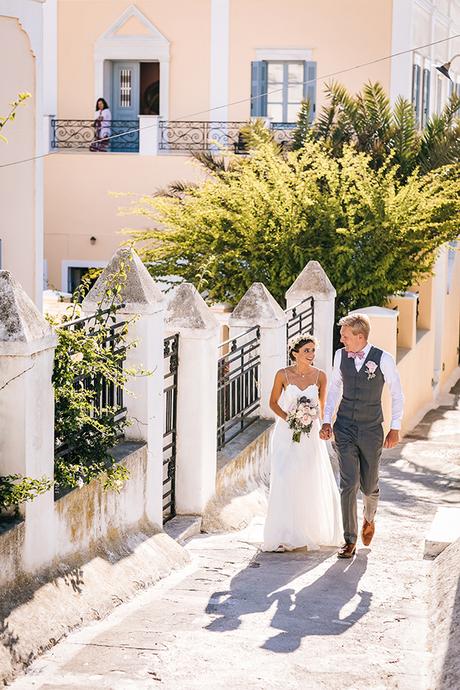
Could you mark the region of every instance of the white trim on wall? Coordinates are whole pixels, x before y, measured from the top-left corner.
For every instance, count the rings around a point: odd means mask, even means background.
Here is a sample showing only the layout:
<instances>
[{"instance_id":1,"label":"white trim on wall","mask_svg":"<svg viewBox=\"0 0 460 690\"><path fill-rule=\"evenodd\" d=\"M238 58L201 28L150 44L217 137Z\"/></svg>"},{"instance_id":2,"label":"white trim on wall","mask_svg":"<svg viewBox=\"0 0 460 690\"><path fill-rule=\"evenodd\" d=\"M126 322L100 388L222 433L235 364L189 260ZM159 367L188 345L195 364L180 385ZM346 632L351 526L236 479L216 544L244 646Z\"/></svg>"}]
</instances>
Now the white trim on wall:
<instances>
[{"instance_id":1,"label":"white trim on wall","mask_svg":"<svg viewBox=\"0 0 460 690\"><path fill-rule=\"evenodd\" d=\"M33 0L0 0L0 15L17 19L22 29L26 32L35 61L35 86L33 102L35 109L35 151L38 156L49 151L49 145L43 125L44 114L56 114L45 111L54 107L57 101L57 74L49 72L51 65L56 65L57 47L57 17L56 0L48 0L47 4ZM43 246L44 224L43 218L44 214L43 200L44 196L44 185L43 162L40 158L33 163L35 174L35 221L34 262L34 295L30 295L41 310L43 283L43 266L44 250Z\"/></svg>"},{"instance_id":2,"label":"white trim on wall","mask_svg":"<svg viewBox=\"0 0 460 690\"><path fill-rule=\"evenodd\" d=\"M210 119L224 121L228 120L229 83L229 22L230 0L212 0L211 5L211 41L210 64L210 95L209 99L211 112Z\"/></svg>"},{"instance_id":3,"label":"white trim on wall","mask_svg":"<svg viewBox=\"0 0 460 690\"><path fill-rule=\"evenodd\" d=\"M413 4L411 0L393 0L391 54L409 50L413 47ZM390 86L389 91L391 105L394 105L399 95L411 101L412 93L412 75L413 53L409 52L394 58L390 62Z\"/></svg>"},{"instance_id":4,"label":"white trim on wall","mask_svg":"<svg viewBox=\"0 0 460 690\"><path fill-rule=\"evenodd\" d=\"M96 42L94 54L95 80L94 101L104 93L104 61L108 60L125 61L142 61L147 62L158 61L160 65L160 117L168 120L169 106L169 76L170 42L145 15L132 4L125 11ZM149 35L117 35L117 31L132 17L136 17L149 31Z\"/></svg>"},{"instance_id":5,"label":"white trim on wall","mask_svg":"<svg viewBox=\"0 0 460 690\"><path fill-rule=\"evenodd\" d=\"M259 61L263 60L266 61L308 61L312 59L313 53L312 49L256 49L255 54L255 59Z\"/></svg>"},{"instance_id":6,"label":"white trim on wall","mask_svg":"<svg viewBox=\"0 0 460 690\"><path fill-rule=\"evenodd\" d=\"M72 260L61 260L61 290L64 292L68 292L68 268L106 268L108 261Z\"/></svg>"}]
</instances>

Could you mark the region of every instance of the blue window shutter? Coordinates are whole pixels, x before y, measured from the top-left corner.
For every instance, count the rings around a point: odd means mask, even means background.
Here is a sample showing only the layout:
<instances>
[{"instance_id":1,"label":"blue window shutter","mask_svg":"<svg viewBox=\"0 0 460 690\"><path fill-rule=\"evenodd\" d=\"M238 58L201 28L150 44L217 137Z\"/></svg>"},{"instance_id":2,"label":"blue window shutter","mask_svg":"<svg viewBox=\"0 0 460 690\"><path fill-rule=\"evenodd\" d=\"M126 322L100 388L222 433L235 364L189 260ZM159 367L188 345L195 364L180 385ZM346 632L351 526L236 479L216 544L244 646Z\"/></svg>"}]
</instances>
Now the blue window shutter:
<instances>
[{"instance_id":1,"label":"blue window shutter","mask_svg":"<svg viewBox=\"0 0 460 690\"><path fill-rule=\"evenodd\" d=\"M316 105L317 83L316 81L317 77L317 63L312 61L305 61L304 66L304 98L309 100L310 106L310 122L312 122L316 115Z\"/></svg>"},{"instance_id":2,"label":"blue window shutter","mask_svg":"<svg viewBox=\"0 0 460 690\"><path fill-rule=\"evenodd\" d=\"M416 121L418 126L420 123L420 81L421 69L419 65L413 63L412 86L412 103L414 108Z\"/></svg>"},{"instance_id":3,"label":"blue window shutter","mask_svg":"<svg viewBox=\"0 0 460 690\"><path fill-rule=\"evenodd\" d=\"M267 113L267 65L266 61L253 61L251 64L251 117L266 117Z\"/></svg>"},{"instance_id":4,"label":"blue window shutter","mask_svg":"<svg viewBox=\"0 0 460 690\"><path fill-rule=\"evenodd\" d=\"M423 71L423 101L422 122L422 126L424 126L429 118L430 110L430 70L425 68Z\"/></svg>"}]
</instances>

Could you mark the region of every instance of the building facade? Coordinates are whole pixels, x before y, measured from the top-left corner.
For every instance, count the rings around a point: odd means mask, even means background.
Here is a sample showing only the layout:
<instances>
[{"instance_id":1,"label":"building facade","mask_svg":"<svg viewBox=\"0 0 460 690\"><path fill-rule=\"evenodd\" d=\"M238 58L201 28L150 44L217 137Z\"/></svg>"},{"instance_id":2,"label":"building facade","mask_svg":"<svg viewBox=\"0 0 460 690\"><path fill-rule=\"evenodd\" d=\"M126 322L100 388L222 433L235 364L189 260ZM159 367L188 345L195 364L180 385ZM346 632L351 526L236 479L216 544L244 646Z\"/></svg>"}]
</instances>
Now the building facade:
<instances>
[{"instance_id":1,"label":"building facade","mask_svg":"<svg viewBox=\"0 0 460 690\"><path fill-rule=\"evenodd\" d=\"M445 40L460 33L460 0L377 0L371 5L365 0L330 0L326 3L315 3L311 0L289 0L281 5L271 0L171 0L167 2L104 0L95 4L84 0L58 0L58 99L51 139L53 154L46 161L46 206L45 240L49 286L65 291L74 288L86 266L102 266L125 238L118 233L124 227L142 227L143 219L120 217L119 208L127 204L116 193L148 194L177 179L198 180L202 173L190 160L189 149L212 148L214 141L235 147L240 124L255 116L268 118L282 140L295 122L301 100L310 98L312 118L325 101L324 87L335 79L355 93L368 81L380 81L394 102L399 94L412 100L421 125L430 113L441 109L453 87L434 68L449 58L459 47L458 39ZM111 110L111 139L104 151L91 151L95 103L102 96ZM460 59L452 66L458 70L454 78L460 80ZM401 52L405 53L392 59L382 59ZM444 42L423 48L437 40Z\"/></svg>"},{"instance_id":2,"label":"building facade","mask_svg":"<svg viewBox=\"0 0 460 690\"><path fill-rule=\"evenodd\" d=\"M56 21L57 11L56 0L0 0L0 42L3 60L0 95L0 115L5 118L10 110L10 105L22 91L32 95L17 111L15 120L6 124L2 131L8 141L0 143L0 201L1 213L0 226L1 268L11 270L37 304L41 303L43 286L44 186L43 160L41 156L49 150L49 122L48 113L56 113L57 73L56 65L57 27Z\"/></svg>"}]
</instances>

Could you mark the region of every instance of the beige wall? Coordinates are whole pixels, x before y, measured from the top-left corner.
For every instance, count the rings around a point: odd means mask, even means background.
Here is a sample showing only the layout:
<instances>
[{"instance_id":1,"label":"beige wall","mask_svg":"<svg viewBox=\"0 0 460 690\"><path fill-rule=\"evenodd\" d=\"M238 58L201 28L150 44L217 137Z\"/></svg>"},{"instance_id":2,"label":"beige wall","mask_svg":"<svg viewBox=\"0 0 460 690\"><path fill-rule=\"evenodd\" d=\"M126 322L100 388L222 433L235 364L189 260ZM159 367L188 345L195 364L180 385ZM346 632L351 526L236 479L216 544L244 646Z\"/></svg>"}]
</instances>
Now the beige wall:
<instances>
[{"instance_id":1,"label":"beige wall","mask_svg":"<svg viewBox=\"0 0 460 690\"><path fill-rule=\"evenodd\" d=\"M231 0L230 21L231 32L230 47L230 74L229 103L245 99L250 95L250 62L255 59L255 49L312 49L312 60L317 61L318 77L343 70L391 53L392 26L392 0L386 0L335 0L327 2L316 2L312 0L287 0L283 3L276 0ZM374 65L354 70L334 77L352 91L358 91L366 81L380 81L388 92L390 75L390 61L384 61ZM249 103L245 102L229 107L228 120L246 119L249 115ZM319 80L317 87L318 107L324 102L323 93L324 81Z\"/></svg>"},{"instance_id":2,"label":"beige wall","mask_svg":"<svg viewBox=\"0 0 460 690\"><path fill-rule=\"evenodd\" d=\"M186 118L191 114L209 107L210 0L169 0L163 2L148 0L137 0L135 5L170 42L170 78L169 119ZM126 0L59 0L58 11L58 116L64 119L91 119L94 111L95 99L94 95L95 81L94 59L95 43L116 21L131 4ZM137 35L145 35L145 29L140 26L138 21L128 20ZM128 26L118 33L125 37Z\"/></svg>"},{"instance_id":3,"label":"beige wall","mask_svg":"<svg viewBox=\"0 0 460 690\"><path fill-rule=\"evenodd\" d=\"M2 241L2 268L11 271L30 296L35 300L35 256L36 252L35 241L36 208L35 191L35 165L30 162L0 169L0 237ZM18 93L27 91L32 94L32 98L19 108L15 120L4 127L3 132L9 143L0 143L0 163L6 163L34 157L35 153L36 99L35 76L35 59L32 53L28 37L16 18L0 16L0 42L2 54L8 56L8 65L4 64L2 70L2 86L0 92L0 115L5 116L9 110L9 102L15 100Z\"/></svg>"},{"instance_id":4,"label":"beige wall","mask_svg":"<svg viewBox=\"0 0 460 690\"><path fill-rule=\"evenodd\" d=\"M449 290L445 292L445 326L442 343L442 366L440 376L441 385L444 385L451 375L453 370L458 366L459 360L459 351L460 339L459 335L460 323L460 248L457 248L451 274L449 281Z\"/></svg>"},{"instance_id":5,"label":"beige wall","mask_svg":"<svg viewBox=\"0 0 460 690\"><path fill-rule=\"evenodd\" d=\"M197 181L202 179L202 171L185 156L140 156L136 154L90 154L71 152L48 157L45 161L45 216L46 220L45 255L48 265L48 281L50 287L61 289L61 261L69 260L108 261L118 246L128 238L119 234L122 227L144 227L151 224L143 218L120 216L118 210L129 205L137 194L151 193L162 187L166 180L188 179ZM111 193L133 193L134 197L114 197ZM96 236L96 243L91 245L90 236Z\"/></svg>"},{"instance_id":6,"label":"beige wall","mask_svg":"<svg viewBox=\"0 0 460 690\"><path fill-rule=\"evenodd\" d=\"M388 301L389 309L398 308L398 332L397 337L387 326L388 310L376 310L376 314L370 313L372 328L371 341L391 353L396 352L396 359L405 398L402 432L406 433L416 425L424 413L437 402L437 397L458 369L459 359L458 351L459 341L460 297L460 254L457 249L449 280L449 291L447 291L447 277L444 272L428 278L412 288L410 292L419 293L419 316L415 324L416 301L411 294L404 297L393 297ZM441 339L441 366L439 387L436 386L436 359L435 354L437 337ZM383 400L385 415L385 423L388 428L391 410L389 391L385 389ZM445 304L437 303L435 297L439 287Z\"/></svg>"},{"instance_id":7,"label":"beige wall","mask_svg":"<svg viewBox=\"0 0 460 690\"><path fill-rule=\"evenodd\" d=\"M312 51L312 59L317 61L319 75L347 68L391 52L391 25L392 3L388 0L374 0L371 14L366 0L335 0L325 3L316 3L311 0L288 0L281 4L272 0L229 0L229 76L228 101L241 100L245 102L228 108L227 119L246 120L250 114L250 62L256 58L256 49L300 49ZM45 249L50 283L61 288L60 261L70 259L107 261L119 241L117 233L123 222L117 216L118 202L108 197L108 191L146 192L165 185L176 179L196 179L196 171L185 163L184 157L164 156L152 159L137 155L64 155L60 153L46 162ZM207 113L210 104L211 38L211 0L139 0L134 4L170 43L169 104L169 119L184 119L196 112L194 119L211 119L221 117L219 113ZM58 117L65 119L92 119L95 97L95 54L97 41L106 33L132 4L126 0L58 0ZM379 80L388 88L390 63L383 63L344 74L340 78L351 90L358 90L368 79ZM136 34L141 42L149 32L137 17L132 17L116 32L122 39L131 40ZM89 244L90 235L99 237L95 246ZM370 21L379 31L370 30Z\"/></svg>"}]
</instances>

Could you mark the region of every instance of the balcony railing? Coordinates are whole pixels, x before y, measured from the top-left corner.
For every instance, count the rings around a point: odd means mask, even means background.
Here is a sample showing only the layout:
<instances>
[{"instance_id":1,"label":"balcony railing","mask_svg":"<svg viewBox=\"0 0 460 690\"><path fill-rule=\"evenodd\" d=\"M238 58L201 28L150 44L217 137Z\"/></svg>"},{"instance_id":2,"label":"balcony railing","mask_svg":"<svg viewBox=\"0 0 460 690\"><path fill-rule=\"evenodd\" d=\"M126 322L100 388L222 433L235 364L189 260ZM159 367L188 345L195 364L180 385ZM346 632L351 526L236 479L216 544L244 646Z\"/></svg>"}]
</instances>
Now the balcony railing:
<instances>
[{"instance_id":1,"label":"balcony railing","mask_svg":"<svg viewBox=\"0 0 460 690\"><path fill-rule=\"evenodd\" d=\"M239 121L228 122L224 121L159 121L159 142L158 147L160 152L218 151L222 147L232 149L236 153L246 153L246 147L240 131L249 122ZM273 134L275 141L283 146L283 148L289 149L292 144L296 123L271 123L269 127Z\"/></svg>"},{"instance_id":2,"label":"balcony railing","mask_svg":"<svg viewBox=\"0 0 460 690\"><path fill-rule=\"evenodd\" d=\"M238 144L239 131L247 122L205 121L159 121L159 151L204 151L216 149L220 147L233 148Z\"/></svg>"},{"instance_id":3,"label":"balcony railing","mask_svg":"<svg viewBox=\"0 0 460 690\"><path fill-rule=\"evenodd\" d=\"M94 120L73 120L51 119L51 149L83 149L95 151L126 152L139 152L139 120L114 120L107 122L108 138L96 140L95 133Z\"/></svg>"},{"instance_id":4,"label":"balcony railing","mask_svg":"<svg viewBox=\"0 0 460 690\"><path fill-rule=\"evenodd\" d=\"M271 123L270 128L273 134L275 141L280 144L283 148L287 149L291 148L293 143L295 130L297 126L295 123Z\"/></svg>"},{"instance_id":5,"label":"balcony railing","mask_svg":"<svg viewBox=\"0 0 460 690\"><path fill-rule=\"evenodd\" d=\"M111 152L140 152L140 129L150 130L143 133L142 152L154 155L161 153L217 152L223 148L242 154L246 153L247 149L241 133L242 128L249 123L242 121L158 121L158 133L153 130L156 125L142 125L139 120L113 120L107 123L107 137L97 139L93 120L73 120L51 119L51 149L56 150L79 150ZM291 147L296 126L292 123L270 123L269 128L276 142L286 149Z\"/></svg>"}]
</instances>

